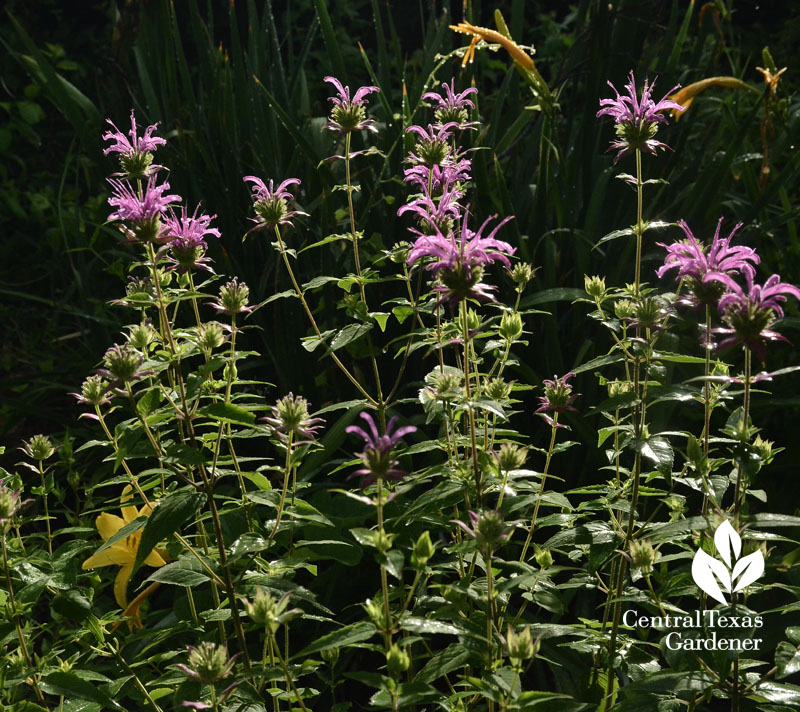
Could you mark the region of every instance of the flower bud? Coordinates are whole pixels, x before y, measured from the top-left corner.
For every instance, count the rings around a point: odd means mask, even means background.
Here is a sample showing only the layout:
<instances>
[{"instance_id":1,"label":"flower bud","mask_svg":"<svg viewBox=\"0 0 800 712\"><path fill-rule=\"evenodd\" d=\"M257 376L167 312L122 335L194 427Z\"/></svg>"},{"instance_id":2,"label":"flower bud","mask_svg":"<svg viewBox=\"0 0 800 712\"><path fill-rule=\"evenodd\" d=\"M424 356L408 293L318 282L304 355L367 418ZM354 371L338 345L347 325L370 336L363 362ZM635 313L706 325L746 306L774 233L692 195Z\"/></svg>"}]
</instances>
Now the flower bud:
<instances>
[{"instance_id":1,"label":"flower bud","mask_svg":"<svg viewBox=\"0 0 800 712\"><path fill-rule=\"evenodd\" d=\"M523 324L521 315L517 312L505 312L502 317L499 329L499 334L508 341L513 341L519 338L523 332Z\"/></svg>"},{"instance_id":2,"label":"flower bud","mask_svg":"<svg viewBox=\"0 0 800 712\"><path fill-rule=\"evenodd\" d=\"M665 312L660 300L654 297L642 297L634 306L634 316L638 324L645 328L651 328L657 325L663 316Z\"/></svg>"},{"instance_id":3,"label":"flower bud","mask_svg":"<svg viewBox=\"0 0 800 712\"><path fill-rule=\"evenodd\" d=\"M427 562L434 555L435 547L431 540L429 532L425 531L418 538L413 548L411 558L411 564L414 569L419 571L424 568Z\"/></svg>"},{"instance_id":4,"label":"flower bud","mask_svg":"<svg viewBox=\"0 0 800 712\"><path fill-rule=\"evenodd\" d=\"M535 642L532 638L529 625L524 627L517 634L509 624L506 637L506 644L508 656L512 667L516 670L522 669L523 662L534 657L538 651L539 646L538 641Z\"/></svg>"},{"instance_id":5,"label":"flower bud","mask_svg":"<svg viewBox=\"0 0 800 712\"><path fill-rule=\"evenodd\" d=\"M508 535L508 529L504 524L502 513L496 510L484 510L478 516L474 526L475 538L477 543L481 550L494 550Z\"/></svg>"},{"instance_id":6,"label":"flower bud","mask_svg":"<svg viewBox=\"0 0 800 712\"><path fill-rule=\"evenodd\" d=\"M434 384L436 396L438 400L445 401L453 400L461 396L462 375L453 372L445 371L437 374L434 378Z\"/></svg>"},{"instance_id":7,"label":"flower bud","mask_svg":"<svg viewBox=\"0 0 800 712\"><path fill-rule=\"evenodd\" d=\"M99 375L97 373L86 378L81 387L81 401L91 405L100 405L106 403L108 400L107 392L109 383Z\"/></svg>"},{"instance_id":8,"label":"flower bud","mask_svg":"<svg viewBox=\"0 0 800 712\"><path fill-rule=\"evenodd\" d=\"M481 316L479 315L477 311L470 308L468 310L467 319L468 329L473 332L478 330L481 326L482 320Z\"/></svg>"},{"instance_id":9,"label":"flower bud","mask_svg":"<svg viewBox=\"0 0 800 712\"><path fill-rule=\"evenodd\" d=\"M752 444L752 446L755 450L763 465L764 464L769 464L775 456L774 447L774 442L762 439L761 435L757 435Z\"/></svg>"},{"instance_id":10,"label":"flower bud","mask_svg":"<svg viewBox=\"0 0 800 712\"><path fill-rule=\"evenodd\" d=\"M219 309L230 315L237 314L246 310L248 304L249 294L249 287L244 283L239 283L237 277L221 287L218 302Z\"/></svg>"},{"instance_id":11,"label":"flower bud","mask_svg":"<svg viewBox=\"0 0 800 712\"><path fill-rule=\"evenodd\" d=\"M599 299L603 297L606 290L605 279L598 276L591 276L585 275L584 282L586 292L591 298Z\"/></svg>"},{"instance_id":12,"label":"flower bud","mask_svg":"<svg viewBox=\"0 0 800 712\"><path fill-rule=\"evenodd\" d=\"M333 647L331 648L327 648L321 651L320 650L320 655L325 662L332 668L334 667L339 658L340 654L340 647Z\"/></svg>"},{"instance_id":13,"label":"flower bud","mask_svg":"<svg viewBox=\"0 0 800 712\"><path fill-rule=\"evenodd\" d=\"M108 349L103 360L107 371L117 380L123 383L133 380L143 360L142 355L127 344L120 345L116 344Z\"/></svg>"},{"instance_id":14,"label":"flower bud","mask_svg":"<svg viewBox=\"0 0 800 712\"><path fill-rule=\"evenodd\" d=\"M386 622L385 619L381 600L376 598L377 599L369 599L362 606L373 624L381 631L385 629Z\"/></svg>"},{"instance_id":15,"label":"flower bud","mask_svg":"<svg viewBox=\"0 0 800 712\"><path fill-rule=\"evenodd\" d=\"M527 458L528 452L527 448L521 447L515 443L507 442L501 445L499 453L497 456L498 463L501 471L506 472L519 469L523 466Z\"/></svg>"},{"instance_id":16,"label":"flower bud","mask_svg":"<svg viewBox=\"0 0 800 712\"><path fill-rule=\"evenodd\" d=\"M229 659L227 649L224 645L219 645L209 642L202 642L198 647L189 647L188 665L178 665L180 669L193 679L203 684L213 684L228 676L233 668L233 658Z\"/></svg>"},{"instance_id":17,"label":"flower bud","mask_svg":"<svg viewBox=\"0 0 800 712\"><path fill-rule=\"evenodd\" d=\"M535 544L534 557L537 563L542 569L546 569L553 565L553 557L551 552L548 548L543 549L536 545Z\"/></svg>"},{"instance_id":18,"label":"flower bud","mask_svg":"<svg viewBox=\"0 0 800 712\"><path fill-rule=\"evenodd\" d=\"M220 347L225 341L225 335L221 324L216 321L211 321L200 325L198 332L198 345L205 351L211 352L215 349Z\"/></svg>"},{"instance_id":19,"label":"flower bud","mask_svg":"<svg viewBox=\"0 0 800 712\"><path fill-rule=\"evenodd\" d=\"M34 435L28 442L24 443L23 451L32 459L41 461L49 458L55 451L54 447L50 439L46 435Z\"/></svg>"},{"instance_id":20,"label":"flower bud","mask_svg":"<svg viewBox=\"0 0 800 712\"><path fill-rule=\"evenodd\" d=\"M140 351L146 351L147 347L151 342L155 341L158 337L157 333L151 324L146 321L138 325L130 327L129 333L127 337L129 344Z\"/></svg>"},{"instance_id":21,"label":"flower bud","mask_svg":"<svg viewBox=\"0 0 800 712\"><path fill-rule=\"evenodd\" d=\"M392 251L389 254L389 259L396 264L406 264L413 245L407 241L401 241L394 244Z\"/></svg>"},{"instance_id":22,"label":"flower bud","mask_svg":"<svg viewBox=\"0 0 800 712\"><path fill-rule=\"evenodd\" d=\"M619 299L614 302L614 312L618 319L631 319L634 314L635 306L631 300L623 299Z\"/></svg>"},{"instance_id":23,"label":"flower bud","mask_svg":"<svg viewBox=\"0 0 800 712\"><path fill-rule=\"evenodd\" d=\"M0 479L0 535L7 530L7 524L16 512L19 506L19 491L12 490L8 487Z\"/></svg>"},{"instance_id":24,"label":"flower bud","mask_svg":"<svg viewBox=\"0 0 800 712\"><path fill-rule=\"evenodd\" d=\"M506 399L510 395L512 384L505 382L500 376L492 379L485 384L484 390L488 398L495 401L501 402Z\"/></svg>"},{"instance_id":25,"label":"flower bud","mask_svg":"<svg viewBox=\"0 0 800 712\"><path fill-rule=\"evenodd\" d=\"M517 263L510 271L511 279L521 288L523 287L532 280L535 271L531 264L525 263Z\"/></svg>"},{"instance_id":26,"label":"flower bud","mask_svg":"<svg viewBox=\"0 0 800 712\"><path fill-rule=\"evenodd\" d=\"M408 669L410 665L410 657L408 653L394 642L386 653L386 662L388 671L392 676L397 677Z\"/></svg>"},{"instance_id":27,"label":"flower bud","mask_svg":"<svg viewBox=\"0 0 800 712\"><path fill-rule=\"evenodd\" d=\"M648 539L642 540L631 540L629 547L629 553L632 565L642 570L642 573L646 575L650 573L654 564L657 559L657 553Z\"/></svg>"},{"instance_id":28,"label":"flower bud","mask_svg":"<svg viewBox=\"0 0 800 712\"><path fill-rule=\"evenodd\" d=\"M632 384L627 381L614 380L607 383L609 397L613 398L621 396L632 391Z\"/></svg>"},{"instance_id":29,"label":"flower bud","mask_svg":"<svg viewBox=\"0 0 800 712\"><path fill-rule=\"evenodd\" d=\"M374 532L373 533L373 544L380 553L385 555L392 547L394 535L389 534L383 530L379 530Z\"/></svg>"}]
</instances>

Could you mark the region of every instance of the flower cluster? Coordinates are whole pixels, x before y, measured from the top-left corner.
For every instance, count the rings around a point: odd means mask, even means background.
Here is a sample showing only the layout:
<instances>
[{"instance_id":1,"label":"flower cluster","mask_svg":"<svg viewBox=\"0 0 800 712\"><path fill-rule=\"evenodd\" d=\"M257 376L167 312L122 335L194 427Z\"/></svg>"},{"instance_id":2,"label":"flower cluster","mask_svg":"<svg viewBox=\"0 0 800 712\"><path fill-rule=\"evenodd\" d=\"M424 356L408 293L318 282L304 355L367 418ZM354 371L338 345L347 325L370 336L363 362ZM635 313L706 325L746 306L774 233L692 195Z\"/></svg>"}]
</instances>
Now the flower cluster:
<instances>
[{"instance_id":1,"label":"flower cluster","mask_svg":"<svg viewBox=\"0 0 800 712\"><path fill-rule=\"evenodd\" d=\"M359 88L351 99L349 86L344 86L336 77L326 76L323 80L333 85L337 92L337 96L329 98L333 105L330 118L325 128L340 134L345 134L366 129L372 131L377 131L374 120L366 118L366 98L369 94L380 91L376 86L364 86Z\"/></svg>"},{"instance_id":2,"label":"flower cluster","mask_svg":"<svg viewBox=\"0 0 800 712\"><path fill-rule=\"evenodd\" d=\"M105 154L118 153L122 170L108 179L113 191L108 203L115 209L109 216L109 220L118 222L120 230L125 237L125 242L168 246L170 267L182 273L198 268L212 271L208 264L210 260L205 255L207 249L206 236L220 237L219 231L211 226L211 221L216 217L198 213L199 205L190 215L184 205L177 215L173 207L182 200L179 195L169 193L170 186L168 181L159 182L158 173L165 167L153 163L153 151L166 144L166 140L153 135L158 124L148 125L142 136L138 136L135 115L131 111L131 129L126 137L109 119L108 122L115 130L104 133L103 140L114 142L104 150Z\"/></svg>"},{"instance_id":3,"label":"flower cluster","mask_svg":"<svg viewBox=\"0 0 800 712\"><path fill-rule=\"evenodd\" d=\"M368 426L369 432L358 426L353 425L346 427L346 432L359 435L365 442L364 450L358 456L362 461L363 467L355 471L350 477L363 477L361 487L365 487L379 479L400 481L407 473L398 469L398 462L393 456L393 451L403 437L418 430L415 426L407 426L396 428L397 417L391 418L388 424L384 435L380 435L374 420L370 414L362 411L361 416Z\"/></svg>"},{"instance_id":4,"label":"flower cluster","mask_svg":"<svg viewBox=\"0 0 800 712\"><path fill-rule=\"evenodd\" d=\"M608 82L616 95L616 99L600 99L601 108L597 116L609 115L614 119L617 139L611 143L610 149L617 150L614 162L636 150L653 154L659 149L667 148L666 144L654 139L660 123L666 123L667 119L663 112L671 110L683 112L683 106L667 98L680 87L675 85L659 102L653 101L651 95L655 82L650 84L646 80L640 97L638 95L632 70L625 88L627 95L621 95L612 84Z\"/></svg>"},{"instance_id":5,"label":"flower cluster","mask_svg":"<svg viewBox=\"0 0 800 712\"><path fill-rule=\"evenodd\" d=\"M497 223L488 235L482 234L493 218L486 219L476 232L468 227L468 207L461 205L470 176L471 163L456 144L454 131L475 128L478 123L467 121L469 110L475 107L469 96L477 91L473 87L457 94L454 80L443 84L444 93L427 92L423 98L436 102L435 121L426 127L412 126L406 130L417 138L407 160L412 166L405 171L405 181L421 190L398 210L398 215L410 213L416 216L418 225L409 229L416 239L406 261L412 265L428 256L435 259L426 265L438 282L433 290L441 295L440 301L455 305L465 299L491 300L496 287L483 283L484 268L497 261L510 268L509 256L516 251L511 245L495 237L499 229L511 218L507 217Z\"/></svg>"},{"instance_id":6,"label":"flower cluster","mask_svg":"<svg viewBox=\"0 0 800 712\"><path fill-rule=\"evenodd\" d=\"M659 277L676 268L677 278L685 280L690 296L682 301L693 306L707 306L716 309L725 325L714 329L713 333L723 338L716 346L721 349L736 344L742 344L761 360L765 361L765 347L767 342L786 339L773 329L776 322L784 316L782 305L790 295L800 300L800 288L781 282L778 274L771 275L762 286L755 282L755 266L761 262L755 250L745 246L731 246L731 240L742 224L737 224L726 238L719 238L723 218L719 219L711 245L707 247L698 241L684 221L678 223L687 238L669 245L658 244L667 250L666 262L656 271ZM742 288L736 277L745 277L746 289Z\"/></svg>"},{"instance_id":7,"label":"flower cluster","mask_svg":"<svg viewBox=\"0 0 800 712\"><path fill-rule=\"evenodd\" d=\"M252 199L256 217L250 219L256 225L245 234L245 238L253 232L260 230L272 230L279 225L291 225L294 217L300 215L307 217L307 213L297 210L290 210L290 204L295 198L288 190L289 186L300 185L301 181L296 178L290 178L283 181L275 189L273 180L269 180L268 187L261 178L254 176L244 176L243 181L252 183Z\"/></svg>"}]
</instances>

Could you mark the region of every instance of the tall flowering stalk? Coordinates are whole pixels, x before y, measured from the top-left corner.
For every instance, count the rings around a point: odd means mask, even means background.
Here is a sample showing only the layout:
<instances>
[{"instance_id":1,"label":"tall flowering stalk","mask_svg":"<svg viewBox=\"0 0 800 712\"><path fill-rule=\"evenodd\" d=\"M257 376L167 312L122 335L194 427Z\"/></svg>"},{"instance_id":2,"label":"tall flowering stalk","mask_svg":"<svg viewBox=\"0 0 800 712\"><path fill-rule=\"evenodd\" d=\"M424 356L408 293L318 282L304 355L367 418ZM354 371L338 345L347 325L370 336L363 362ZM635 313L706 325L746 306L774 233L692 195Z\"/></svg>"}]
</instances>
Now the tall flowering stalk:
<instances>
[{"instance_id":1,"label":"tall flowering stalk","mask_svg":"<svg viewBox=\"0 0 800 712\"><path fill-rule=\"evenodd\" d=\"M615 163L623 157L633 153L635 157L636 169L635 179L627 179L635 185L637 200L636 222L633 229L636 239L636 249L633 291L633 297L642 306L641 289L641 261L643 237L646 227L643 217L643 200L642 153L656 154L658 150L667 148L666 144L655 139L659 125L668 122L664 112L671 110L682 111L683 107L668 98L678 87L674 88L658 102L652 99L653 85L646 80L642 91L639 95L632 70L622 96L609 81L616 96L612 99L601 99L597 116L611 116L614 120L617 139L610 144L610 150L616 150ZM633 432L635 441L641 445L635 449L633 467L631 472L632 488L629 513L623 549L627 551L632 538L638 500L642 461L641 442L645 424L645 394L641 382L641 359L637 356L632 357L633 385L636 402L633 412ZM624 557L619 563L616 573L614 612L609 647L610 656L614 654L621 613L621 602L626 570ZM607 684L603 710L608 710L613 694L613 667L607 669ZM637 319L635 337L638 342L641 337L641 320ZM612 594L609 588L609 603ZM626 349L626 355L631 358Z\"/></svg>"}]
</instances>

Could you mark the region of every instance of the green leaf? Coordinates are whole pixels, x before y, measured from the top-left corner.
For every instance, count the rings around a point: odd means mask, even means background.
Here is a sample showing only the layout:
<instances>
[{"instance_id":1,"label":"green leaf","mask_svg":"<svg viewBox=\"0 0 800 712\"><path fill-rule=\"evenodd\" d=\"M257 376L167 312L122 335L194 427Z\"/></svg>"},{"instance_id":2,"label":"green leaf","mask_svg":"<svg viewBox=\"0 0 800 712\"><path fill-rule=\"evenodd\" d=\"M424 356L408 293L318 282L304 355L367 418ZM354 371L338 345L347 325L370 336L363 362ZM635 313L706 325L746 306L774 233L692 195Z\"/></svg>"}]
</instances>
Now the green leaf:
<instances>
[{"instance_id":1,"label":"green leaf","mask_svg":"<svg viewBox=\"0 0 800 712\"><path fill-rule=\"evenodd\" d=\"M156 545L178 529L187 521L192 518L206 500L206 494L185 491L174 493L159 501L148 518L141 536L134 564L134 573L140 566Z\"/></svg>"},{"instance_id":2,"label":"green leaf","mask_svg":"<svg viewBox=\"0 0 800 712\"><path fill-rule=\"evenodd\" d=\"M332 234L320 240L299 250L298 255L308 250L334 242L351 239L349 234ZM338 281L338 278L327 276L322 276L314 278L307 283L303 285L303 291L324 285L329 282L333 282Z\"/></svg>"},{"instance_id":3,"label":"green leaf","mask_svg":"<svg viewBox=\"0 0 800 712\"><path fill-rule=\"evenodd\" d=\"M86 680L82 679L72 672L57 671L49 674L41 680L42 688L49 694L63 696L67 698L77 698L94 702L101 705L105 709L124 709L115 702L97 686Z\"/></svg>"},{"instance_id":4,"label":"green leaf","mask_svg":"<svg viewBox=\"0 0 800 712\"><path fill-rule=\"evenodd\" d=\"M465 665L471 658L473 654L460 643L454 643L444 649L438 652L432 657L421 671L415 675L415 680L425 683L431 683L440 677L449 673Z\"/></svg>"},{"instance_id":5,"label":"green leaf","mask_svg":"<svg viewBox=\"0 0 800 712\"><path fill-rule=\"evenodd\" d=\"M207 573L201 573L201 566L194 557L190 558L187 557L158 568L148 577L147 581L154 581L166 584L188 587L193 587L201 585L209 581L209 577Z\"/></svg>"},{"instance_id":6,"label":"green leaf","mask_svg":"<svg viewBox=\"0 0 800 712\"><path fill-rule=\"evenodd\" d=\"M320 637L314 642L299 652L292 656L293 659L306 657L312 654L333 648L349 646L372 638L377 632L375 625L369 622L362 622L346 626L326 635Z\"/></svg>"},{"instance_id":7,"label":"green leaf","mask_svg":"<svg viewBox=\"0 0 800 712\"><path fill-rule=\"evenodd\" d=\"M644 440L634 440L633 445L636 450L640 451L642 456L655 464L659 472L666 477L670 477L674 455L673 450L666 438L659 436L653 436Z\"/></svg>"},{"instance_id":8,"label":"green leaf","mask_svg":"<svg viewBox=\"0 0 800 712\"><path fill-rule=\"evenodd\" d=\"M198 409L197 415L207 417L222 422L238 425L249 426L253 425L256 416L253 413L231 403L216 402Z\"/></svg>"},{"instance_id":9,"label":"green leaf","mask_svg":"<svg viewBox=\"0 0 800 712\"><path fill-rule=\"evenodd\" d=\"M371 317L377 322L382 332L385 332L388 319L390 315L389 313L381 312L370 312L369 315Z\"/></svg>"},{"instance_id":10,"label":"green leaf","mask_svg":"<svg viewBox=\"0 0 800 712\"><path fill-rule=\"evenodd\" d=\"M786 641L783 641L778 644L775 655L775 662L777 670L776 679L781 679L796 672L800 671L800 650Z\"/></svg>"},{"instance_id":11,"label":"green leaf","mask_svg":"<svg viewBox=\"0 0 800 712\"><path fill-rule=\"evenodd\" d=\"M631 228L626 228L613 231L607 234L600 239L596 244L594 248L595 249L600 245L604 243L621 237L626 237L633 236L637 233Z\"/></svg>"},{"instance_id":12,"label":"green leaf","mask_svg":"<svg viewBox=\"0 0 800 712\"><path fill-rule=\"evenodd\" d=\"M338 332L331 342L330 347L331 351L337 350L358 339L372 329L373 324L357 324L353 323L348 325Z\"/></svg>"},{"instance_id":13,"label":"green leaf","mask_svg":"<svg viewBox=\"0 0 800 712\"><path fill-rule=\"evenodd\" d=\"M400 623L400 628L417 633L459 635L465 632L464 628L445 621L441 621L412 616L407 616L402 619Z\"/></svg>"}]
</instances>

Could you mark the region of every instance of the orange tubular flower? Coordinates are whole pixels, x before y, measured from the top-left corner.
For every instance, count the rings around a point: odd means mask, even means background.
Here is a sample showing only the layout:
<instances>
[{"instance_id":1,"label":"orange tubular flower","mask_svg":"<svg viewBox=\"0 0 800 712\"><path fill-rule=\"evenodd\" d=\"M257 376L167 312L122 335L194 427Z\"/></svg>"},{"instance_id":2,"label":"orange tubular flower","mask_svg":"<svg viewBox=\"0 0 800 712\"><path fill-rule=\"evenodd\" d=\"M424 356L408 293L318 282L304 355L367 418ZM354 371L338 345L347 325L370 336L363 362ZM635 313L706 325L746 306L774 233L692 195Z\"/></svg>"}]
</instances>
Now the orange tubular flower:
<instances>
[{"instance_id":1,"label":"orange tubular flower","mask_svg":"<svg viewBox=\"0 0 800 712\"><path fill-rule=\"evenodd\" d=\"M475 49L478 41L483 40L490 43L499 44L507 51L514 61L527 71L535 71L534 60L527 54L513 41L499 32L483 27L475 26L465 21L455 25L451 25L450 29L463 34L471 35L472 39L462 61L462 67L473 61Z\"/></svg>"},{"instance_id":2,"label":"orange tubular flower","mask_svg":"<svg viewBox=\"0 0 800 712\"><path fill-rule=\"evenodd\" d=\"M757 90L748 84L734 77L728 76L717 76L698 81L682 88L677 92L667 98L681 105L685 111L690 107L695 97L702 92L709 88L717 86L725 88L740 89L746 89L758 93ZM672 113L677 122L680 118L682 113L673 108Z\"/></svg>"}]
</instances>

